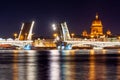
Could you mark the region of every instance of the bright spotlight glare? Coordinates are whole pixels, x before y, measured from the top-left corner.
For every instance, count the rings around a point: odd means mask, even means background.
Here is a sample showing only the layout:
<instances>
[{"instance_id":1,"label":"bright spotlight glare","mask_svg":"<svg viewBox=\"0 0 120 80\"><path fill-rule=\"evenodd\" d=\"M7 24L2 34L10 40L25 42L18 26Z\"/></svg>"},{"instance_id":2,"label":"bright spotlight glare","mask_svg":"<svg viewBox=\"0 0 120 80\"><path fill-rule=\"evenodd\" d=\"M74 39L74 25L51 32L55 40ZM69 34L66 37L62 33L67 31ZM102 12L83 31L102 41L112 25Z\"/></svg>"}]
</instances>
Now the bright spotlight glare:
<instances>
[{"instance_id":1,"label":"bright spotlight glare","mask_svg":"<svg viewBox=\"0 0 120 80\"><path fill-rule=\"evenodd\" d=\"M56 25L54 24L52 25L54 32L56 29Z\"/></svg>"}]
</instances>

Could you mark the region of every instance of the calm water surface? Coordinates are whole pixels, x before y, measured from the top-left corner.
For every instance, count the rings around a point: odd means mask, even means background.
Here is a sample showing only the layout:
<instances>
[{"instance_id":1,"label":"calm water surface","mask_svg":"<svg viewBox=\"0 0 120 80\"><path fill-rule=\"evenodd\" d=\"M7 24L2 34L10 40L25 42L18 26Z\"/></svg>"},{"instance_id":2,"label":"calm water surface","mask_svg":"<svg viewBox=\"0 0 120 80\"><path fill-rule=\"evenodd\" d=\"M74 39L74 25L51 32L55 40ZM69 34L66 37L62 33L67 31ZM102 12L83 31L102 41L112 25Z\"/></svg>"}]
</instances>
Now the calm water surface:
<instances>
[{"instance_id":1,"label":"calm water surface","mask_svg":"<svg viewBox=\"0 0 120 80\"><path fill-rule=\"evenodd\" d=\"M50 50L39 51L31 50L30 51L24 50L21 51L17 50L0 50L0 80L120 80L120 50L118 49L112 49L107 50L107 49L98 50L94 50L90 49L90 50L85 49L81 49L79 50L64 50L66 51Z\"/></svg>"}]
</instances>

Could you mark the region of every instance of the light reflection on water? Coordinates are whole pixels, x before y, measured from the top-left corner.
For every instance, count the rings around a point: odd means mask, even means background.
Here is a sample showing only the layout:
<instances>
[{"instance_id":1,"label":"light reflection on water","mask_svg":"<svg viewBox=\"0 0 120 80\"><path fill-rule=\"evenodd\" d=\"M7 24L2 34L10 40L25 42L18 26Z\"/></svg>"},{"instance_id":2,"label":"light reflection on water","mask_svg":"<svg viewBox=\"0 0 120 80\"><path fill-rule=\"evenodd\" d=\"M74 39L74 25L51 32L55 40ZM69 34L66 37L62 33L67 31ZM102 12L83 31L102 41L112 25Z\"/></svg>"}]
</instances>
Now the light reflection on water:
<instances>
[{"instance_id":1,"label":"light reflection on water","mask_svg":"<svg viewBox=\"0 0 120 80\"><path fill-rule=\"evenodd\" d=\"M61 51L55 50L37 51L32 50L28 51L24 50L20 51L14 50L6 50L8 51L2 50L0 52L0 80L119 80L120 78L120 51L119 49L113 50L114 49L110 50L105 49L101 50L97 50L89 49L91 50L84 49L80 49L82 50L69 50Z\"/></svg>"}]
</instances>

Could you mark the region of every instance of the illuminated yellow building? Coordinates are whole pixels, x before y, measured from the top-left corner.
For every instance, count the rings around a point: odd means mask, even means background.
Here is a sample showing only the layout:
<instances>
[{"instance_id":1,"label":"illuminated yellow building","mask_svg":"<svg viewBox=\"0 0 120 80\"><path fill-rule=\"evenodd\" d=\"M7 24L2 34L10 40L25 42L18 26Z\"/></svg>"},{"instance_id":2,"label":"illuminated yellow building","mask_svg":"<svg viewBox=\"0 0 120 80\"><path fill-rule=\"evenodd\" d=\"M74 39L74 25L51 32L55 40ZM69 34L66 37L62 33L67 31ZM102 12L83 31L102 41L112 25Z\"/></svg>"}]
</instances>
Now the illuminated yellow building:
<instances>
[{"instance_id":1,"label":"illuminated yellow building","mask_svg":"<svg viewBox=\"0 0 120 80\"><path fill-rule=\"evenodd\" d=\"M88 34L86 30L85 29L82 33L82 36L88 36Z\"/></svg>"},{"instance_id":2,"label":"illuminated yellow building","mask_svg":"<svg viewBox=\"0 0 120 80\"><path fill-rule=\"evenodd\" d=\"M106 34L110 36L111 35L112 35L111 31L109 29L108 31L107 29Z\"/></svg>"},{"instance_id":3,"label":"illuminated yellow building","mask_svg":"<svg viewBox=\"0 0 120 80\"><path fill-rule=\"evenodd\" d=\"M98 14L96 14L95 18L96 19L92 21L91 30L90 36L99 37L97 36L103 35L103 26L101 20L99 18Z\"/></svg>"}]
</instances>

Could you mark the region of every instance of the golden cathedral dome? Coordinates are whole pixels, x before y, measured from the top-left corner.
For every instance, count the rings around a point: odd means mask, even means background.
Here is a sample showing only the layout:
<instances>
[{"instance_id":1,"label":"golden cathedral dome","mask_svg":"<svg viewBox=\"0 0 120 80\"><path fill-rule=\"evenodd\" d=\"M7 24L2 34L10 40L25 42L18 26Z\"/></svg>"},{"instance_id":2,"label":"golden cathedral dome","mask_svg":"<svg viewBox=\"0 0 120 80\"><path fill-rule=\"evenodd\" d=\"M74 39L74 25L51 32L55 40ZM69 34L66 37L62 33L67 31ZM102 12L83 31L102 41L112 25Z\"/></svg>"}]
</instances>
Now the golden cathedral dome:
<instances>
[{"instance_id":1,"label":"golden cathedral dome","mask_svg":"<svg viewBox=\"0 0 120 80\"><path fill-rule=\"evenodd\" d=\"M82 36L88 36L88 34L86 30L85 29L82 33Z\"/></svg>"},{"instance_id":2,"label":"golden cathedral dome","mask_svg":"<svg viewBox=\"0 0 120 80\"><path fill-rule=\"evenodd\" d=\"M96 20L93 20L91 27L95 27L93 26L97 27L95 26L102 27L102 23L100 19L99 18L98 14L96 14L95 19Z\"/></svg>"},{"instance_id":3,"label":"golden cathedral dome","mask_svg":"<svg viewBox=\"0 0 120 80\"><path fill-rule=\"evenodd\" d=\"M91 35L94 36L103 35L103 26L101 21L98 16L98 14L96 14L95 18L96 19L92 21L91 30Z\"/></svg>"}]
</instances>

